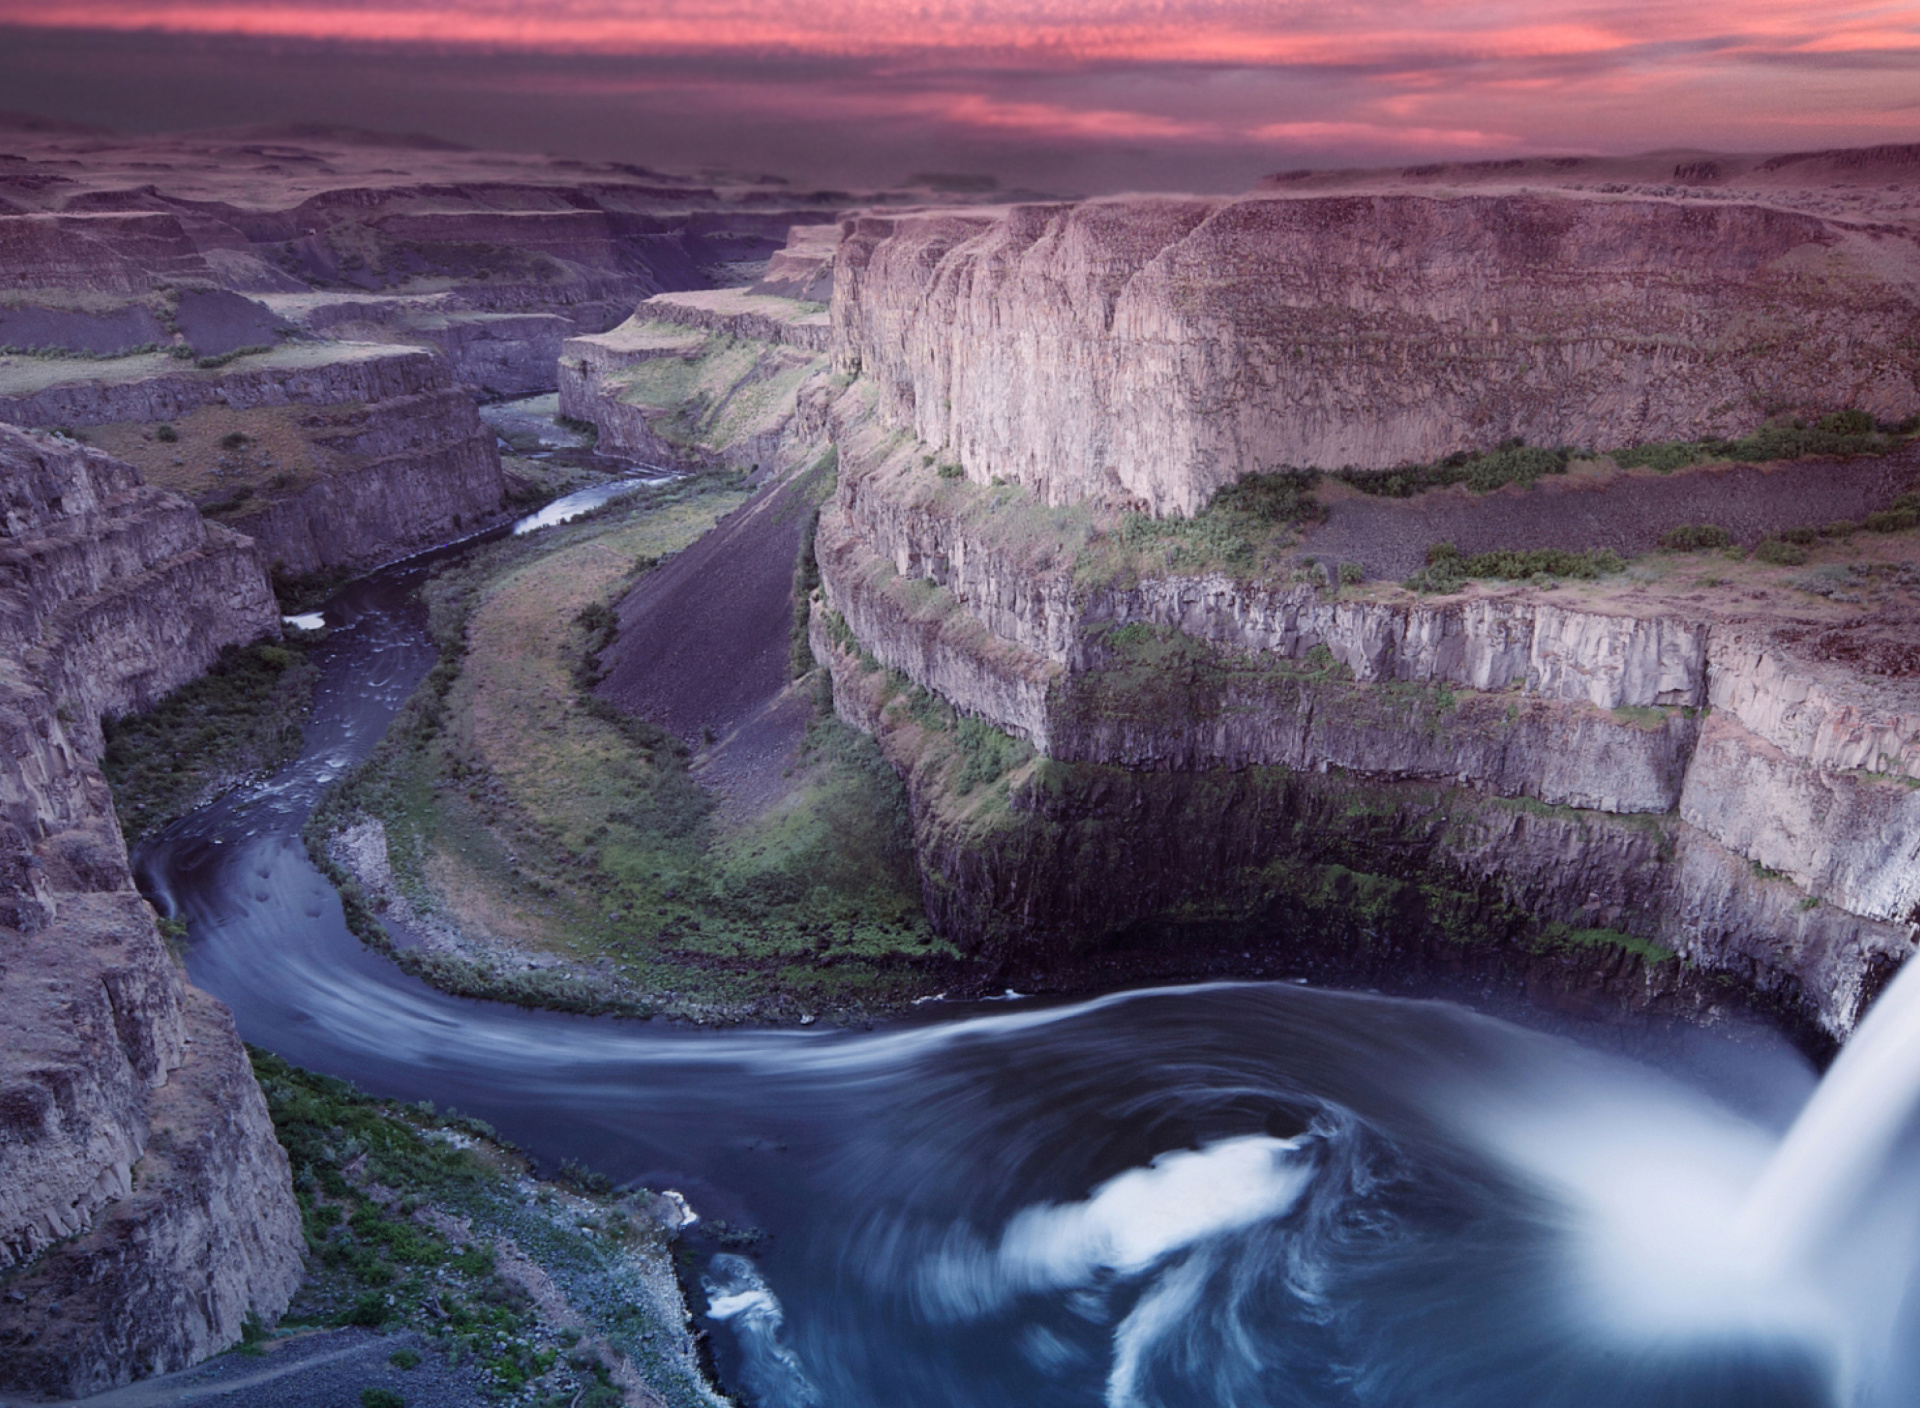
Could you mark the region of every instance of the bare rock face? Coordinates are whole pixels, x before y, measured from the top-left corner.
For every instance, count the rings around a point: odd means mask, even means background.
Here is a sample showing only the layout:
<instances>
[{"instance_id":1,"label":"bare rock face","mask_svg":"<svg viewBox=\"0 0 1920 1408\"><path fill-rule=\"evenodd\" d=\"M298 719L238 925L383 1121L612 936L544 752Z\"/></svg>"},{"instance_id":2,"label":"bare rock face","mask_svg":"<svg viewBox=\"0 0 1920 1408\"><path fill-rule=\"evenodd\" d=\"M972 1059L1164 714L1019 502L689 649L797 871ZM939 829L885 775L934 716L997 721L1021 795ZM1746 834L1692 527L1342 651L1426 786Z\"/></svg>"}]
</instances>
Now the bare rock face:
<instances>
[{"instance_id":1,"label":"bare rock face","mask_svg":"<svg viewBox=\"0 0 1920 1408\"><path fill-rule=\"evenodd\" d=\"M1279 467L1393 467L1506 441L1609 447L1746 432L1771 413L1858 407L1895 419L1920 409L1911 327L1920 311L1920 251L1908 230L1855 224L1758 204L1517 193L1447 197L1394 193L1305 196L1263 193L1232 200L1125 198L977 213L865 214L843 223L833 289L836 365L873 383L883 419L956 458L973 480L1020 482L1050 505L1092 499L1189 514L1242 474Z\"/></svg>"},{"instance_id":2,"label":"bare rock face","mask_svg":"<svg viewBox=\"0 0 1920 1408\"><path fill-rule=\"evenodd\" d=\"M237 534L201 522L189 504L142 485L130 467L51 438L0 427L0 898L0 1331L0 1387L72 1396L185 1365L237 1340L245 1316L278 1314L301 1274L299 1216L264 1104L225 1009L186 986L133 884L105 782L95 765L101 716L151 701L202 671L222 646L277 631L277 611L258 550Z\"/></svg>"},{"instance_id":3,"label":"bare rock face","mask_svg":"<svg viewBox=\"0 0 1920 1408\"><path fill-rule=\"evenodd\" d=\"M159 366L117 374L69 377L36 391L0 397L0 421L32 427L168 423L209 405L241 411L263 407L308 408L300 428L321 473L294 492L265 494L226 521L255 540L278 569L297 574L338 567L371 567L421 545L444 541L465 525L478 524L498 512L505 492L497 445L469 397L452 385L446 361L427 352L366 344L340 344L323 348L288 348L222 369L183 368L168 358L149 358Z\"/></svg>"},{"instance_id":4,"label":"bare rock face","mask_svg":"<svg viewBox=\"0 0 1920 1408\"><path fill-rule=\"evenodd\" d=\"M817 456L827 431L831 399L827 373L828 322L821 307L781 297L730 289L662 295L646 300L626 323L602 335L570 339L563 347L559 368L561 411L596 425L602 445L654 464L722 465L752 470L790 467Z\"/></svg>"},{"instance_id":5,"label":"bare rock face","mask_svg":"<svg viewBox=\"0 0 1920 1408\"><path fill-rule=\"evenodd\" d=\"M1223 571L1187 575L1102 550L1124 527L1119 514L1039 507L1027 491L967 484L922 445L889 429L878 389L855 383L834 407L840 476L815 538L822 588L815 654L833 663L841 711L882 737L902 731L859 666L861 655L1077 770L1008 794L1006 834L954 814L940 782L894 748L914 795L929 913L958 942L1008 953L1125 926L1171 907L1220 905L1237 869L1312 863L1405 876L1410 866L1555 923L1626 931L1782 999L1831 1036L1847 1033L1878 978L1912 951L1920 905L1920 673L1894 660L1876 674L1818 654L1801 626L1698 607L1698 595L1498 587L1438 596L1339 593L1318 582ZM1501 823L1504 804L1575 812L1546 829ZM1453 819L1433 827L1421 807Z\"/></svg>"}]
</instances>

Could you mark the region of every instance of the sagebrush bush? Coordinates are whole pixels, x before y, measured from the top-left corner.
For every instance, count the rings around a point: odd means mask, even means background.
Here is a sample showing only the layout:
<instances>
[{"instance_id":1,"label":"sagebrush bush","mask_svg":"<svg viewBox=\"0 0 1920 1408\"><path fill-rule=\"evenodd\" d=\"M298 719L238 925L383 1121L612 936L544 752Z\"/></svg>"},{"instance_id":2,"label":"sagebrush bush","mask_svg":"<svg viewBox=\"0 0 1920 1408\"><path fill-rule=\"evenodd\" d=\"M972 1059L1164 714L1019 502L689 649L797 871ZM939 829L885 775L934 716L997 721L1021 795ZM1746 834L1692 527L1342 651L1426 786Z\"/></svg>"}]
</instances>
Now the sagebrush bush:
<instances>
[{"instance_id":1,"label":"sagebrush bush","mask_svg":"<svg viewBox=\"0 0 1920 1408\"><path fill-rule=\"evenodd\" d=\"M1724 548L1732 544L1731 534L1723 528L1713 525L1682 524L1666 531L1659 539L1659 546L1670 550L1685 551Z\"/></svg>"}]
</instances>

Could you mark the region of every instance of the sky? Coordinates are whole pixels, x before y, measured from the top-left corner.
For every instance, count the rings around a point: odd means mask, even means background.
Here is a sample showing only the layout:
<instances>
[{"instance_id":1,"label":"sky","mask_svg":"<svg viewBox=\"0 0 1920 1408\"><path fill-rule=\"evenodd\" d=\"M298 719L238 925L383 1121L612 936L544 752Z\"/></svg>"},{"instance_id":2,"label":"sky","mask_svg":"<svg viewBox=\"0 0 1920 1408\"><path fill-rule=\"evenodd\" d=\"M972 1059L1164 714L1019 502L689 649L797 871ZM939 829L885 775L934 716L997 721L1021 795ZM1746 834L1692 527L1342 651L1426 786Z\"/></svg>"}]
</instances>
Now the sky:
<instances>
[{"instance_id":1,"label":"sky","mask_svg":"<svg viewBox=\"0 0 1920 1408\"><path fill-rule=\"evenodd\" d=\"M1127 185L1233 190L1274 169L1555 153L1619 153L1676 148L1769 152L1920 139L1920 2L1824 6L1804 0L1606 0L1558 4L1509 0L503 0L0 0L0 106L131 130L313 120L410 129L461 142L675 166L754 168L829 182L881 184L927 170L980 171L1035 188L1094 191Z\"/></svg>"}]
</instances>

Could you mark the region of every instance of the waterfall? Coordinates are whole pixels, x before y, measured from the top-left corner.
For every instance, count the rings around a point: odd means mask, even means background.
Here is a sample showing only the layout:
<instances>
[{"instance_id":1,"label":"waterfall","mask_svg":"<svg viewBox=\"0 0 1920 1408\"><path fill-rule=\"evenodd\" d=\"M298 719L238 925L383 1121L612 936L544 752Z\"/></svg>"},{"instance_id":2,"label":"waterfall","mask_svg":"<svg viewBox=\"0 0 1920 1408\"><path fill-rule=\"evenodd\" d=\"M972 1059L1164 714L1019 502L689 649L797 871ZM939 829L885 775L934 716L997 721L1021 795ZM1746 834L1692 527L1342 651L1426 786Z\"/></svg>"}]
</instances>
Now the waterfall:
<instances>
[{"instance_id":1,"label":"waterfall","mask_svg":"<svg viewBox=\"0 0 1920 1408\"><path fill-rule=\"evenodd\" d=\"M1920 1106L1920 963L1909 963L1875 1004L1821 1082L1750 1193L1741 1220L1743 1236L1760 1270L1777 1274L1817 1259L1842 1223L1857 1213Z\"/></svg>"}]
</instances>

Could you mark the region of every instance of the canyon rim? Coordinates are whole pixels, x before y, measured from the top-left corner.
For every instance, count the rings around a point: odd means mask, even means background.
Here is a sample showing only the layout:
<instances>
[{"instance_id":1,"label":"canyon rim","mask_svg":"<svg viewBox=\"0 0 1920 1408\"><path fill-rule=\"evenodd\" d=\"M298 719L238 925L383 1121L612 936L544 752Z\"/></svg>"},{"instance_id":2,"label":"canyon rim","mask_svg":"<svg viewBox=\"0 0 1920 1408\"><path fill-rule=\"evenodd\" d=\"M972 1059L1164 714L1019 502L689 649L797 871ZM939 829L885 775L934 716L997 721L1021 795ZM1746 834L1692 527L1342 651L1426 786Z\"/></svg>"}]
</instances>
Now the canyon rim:
<instances>
[{"instance_id":1,"label":"canyon rim","mask_svg":"<svg viewBox=\"0 0 1920 1408\"><path fill-rule=\"evenodd\" d=\"M447 1402L701 1402L818 1403L768 1276L787 1234L689 1207L751 1201L691 1154L601 1169L586 1134L489 1126L433 1107L428 1086L323 1068L329 992L388 995L364 1020L506 1036L589 1067L593 1043L850 1040L874 1024L904 1043L942 1003L1246 980L1449 1000L1540 1027L1686 1049L1698 1030L1842 1054L1920 939L1920 146L1497 160L1277 173L1236 194L1057 196L931 173L869 190L465 148L331 127L125 136L0 118L0 1034L0 1393L75 1399L193 1370L241 1395L259 1357L311 1388L355 1354L373 1405L431 1382ZM1228 1231L1294 1215L1312 1140L1351 1153L1322 1118L1159 1130L1069 1188L1036 1181L996 1244L958 1233L913 1274L932 1321L971 1325L1024 1295L1118 1283L1190 1246L1018 1251L1034 1227L1106 1227L1101 1201L1258 1151L1272 1180ZM421 1055L464 1108L510 1076ZM200 893L226 845L248 856L220 907ZM247 1004L277 962L300 1020ZM1112 1402L1132 1330L1169 1281L1116 1317ZM787 1146L743 1135L734 1162Z\"/></svg>"}]
</instances>

